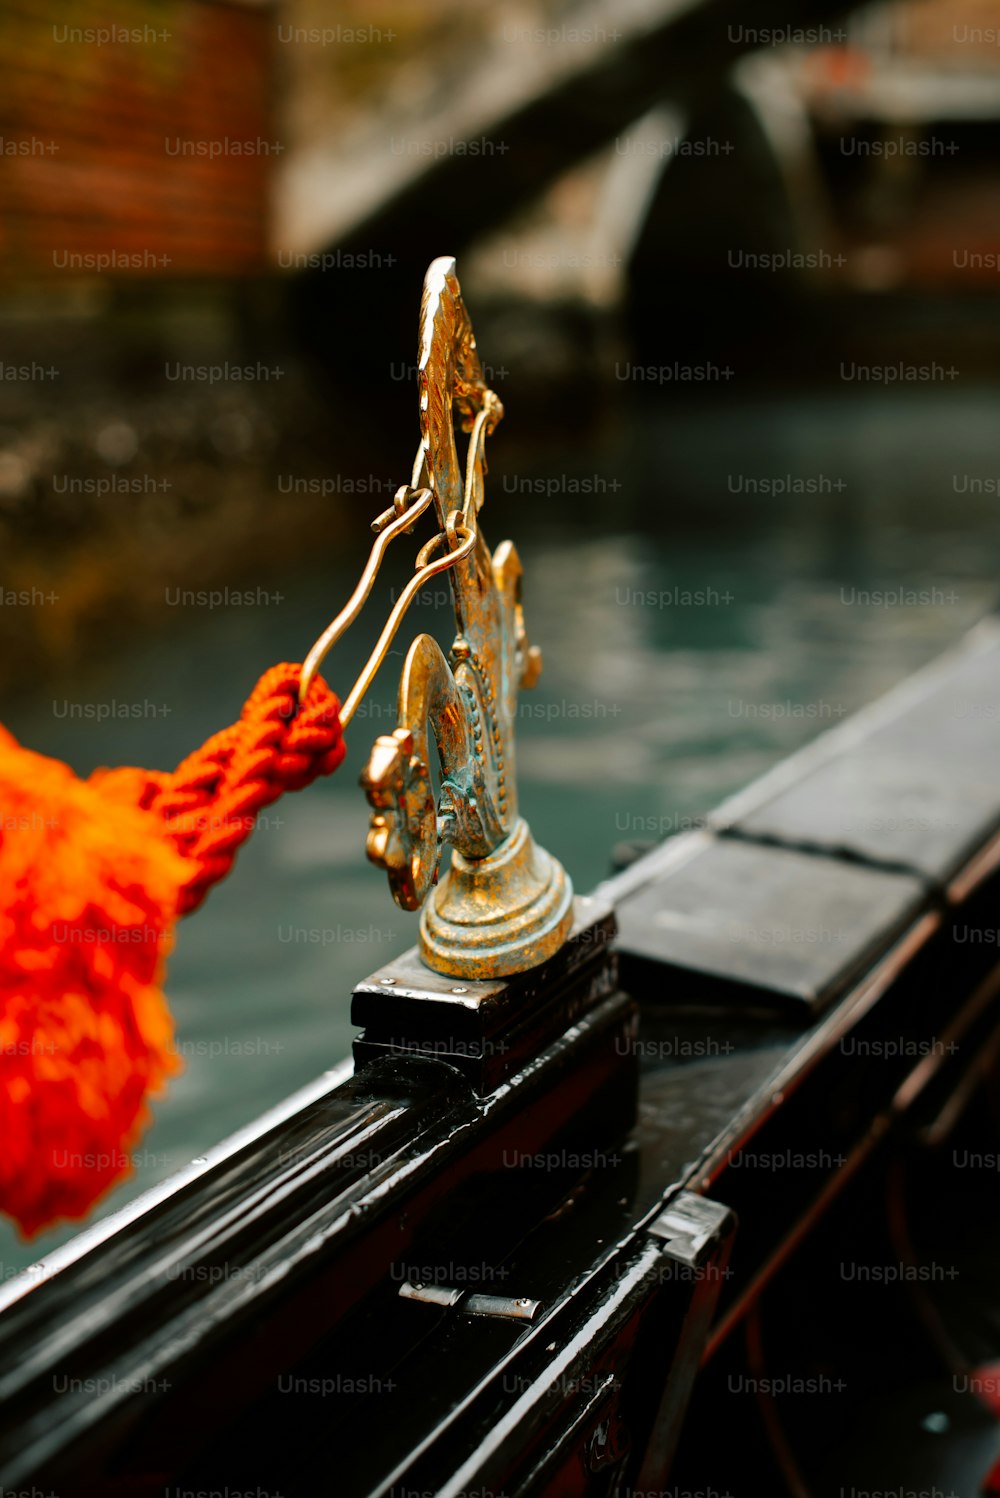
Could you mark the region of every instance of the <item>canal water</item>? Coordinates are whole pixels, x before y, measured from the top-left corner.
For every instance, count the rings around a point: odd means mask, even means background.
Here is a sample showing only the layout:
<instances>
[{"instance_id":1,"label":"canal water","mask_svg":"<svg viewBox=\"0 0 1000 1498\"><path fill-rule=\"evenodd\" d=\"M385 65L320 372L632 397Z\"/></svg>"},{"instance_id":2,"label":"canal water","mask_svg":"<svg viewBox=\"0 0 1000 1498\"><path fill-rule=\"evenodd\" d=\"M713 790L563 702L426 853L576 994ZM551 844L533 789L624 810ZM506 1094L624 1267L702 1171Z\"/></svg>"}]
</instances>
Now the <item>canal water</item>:
<instances>
[{"instance_id":1,"label":"canal water","mask_svg":"<svg viewBox=\"0 0 1000 1498\"><path fill-rule=\"evenodd\" d=\"M530 636L545 649L545 669L537 690L523 696L518 732L522 808L538 840L558 855L582 892L607 874L612 847L620 841L661 838L696 824L714 804L932 658L995 606L1000 575L1000 507L995 390L958 394L771 400L752 404L638 412L575 444L571 464L554 452L525 461L495 438L483 525L492 544L513 533L525 566L525 607ZM137 1150L135 1174L103 1203L95 1218L169 1174L349 1053L351 987L414 942L416 919L393 906L384 877L363 856L368 812L356 779L374 735L392 728L395 677L408 641L422 628L450 640L451 616L444 588L432 584L429 597L412 608L387 669L348 731L348 759L335 777L271 808L228 881L180 928L167 986L186 1069L156 1106L156 1121ZM299 659L353 586L365 542L348 557L321 558L295 576L264 580L256 606L201 608L164 601L164 628L153 638L126 640L81 671L13 704L5 720L23 743L69 760L80 773L113 762L169 766L234 716L260 671L275 661ZM378 607L407 575L399 563L326 667L327 680L344 696L378 629ZM0 1263L5 1279L73 1233L62 1226L25 1245L0 1226ZM99 704L138 705L137 716L99 720Z\"/></svg>"}]
</instances>

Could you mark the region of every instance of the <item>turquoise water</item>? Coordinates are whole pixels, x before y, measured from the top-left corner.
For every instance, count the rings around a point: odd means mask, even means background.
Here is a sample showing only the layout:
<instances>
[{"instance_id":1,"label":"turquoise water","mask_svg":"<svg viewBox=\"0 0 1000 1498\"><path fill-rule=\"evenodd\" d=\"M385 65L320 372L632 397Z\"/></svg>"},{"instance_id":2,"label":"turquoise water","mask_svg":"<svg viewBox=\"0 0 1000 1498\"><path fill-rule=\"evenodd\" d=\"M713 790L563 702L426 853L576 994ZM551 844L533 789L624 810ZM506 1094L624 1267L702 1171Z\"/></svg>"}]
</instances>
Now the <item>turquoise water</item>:
<instances>
[{"instance_id":1,"label":"turquoise water","mask_svg":"<svg viewBox=\"0 0 1000 1498\"><path fill-rule=\"evenodd\" d=\"M513 532L524 562L527 627L547 658L541 684L523 698L518 742L522 807L538 840L560 856L581 891L603 878L616 841L662 836L695 824L715 803L951 644L996 603L1000 539L995 391L959 395L802 400L652 413L652 419L612 420L567 462L535 457L519 469L496 438L484 522L491 542ZM133 1178L105 1201L95 1218L177 1168L348 1053L350 988L414 941L416 919L393 906L384 877L364 860L367 807L356 781L373 736L393 726L394 681L387 672L350 728L348 760L333 779L273 807L230 878L180 930L167 984L186 1070L159 1103ZM109 761L169 766L236 714L260 670L279 659L298 659L349 592L365 545L360 525L356 552L291 577L263 580L267 604L206 610L164 605L164 628L154 639L130 643L8 710L3 718L23 743L69 760L81 773ZM344 694L380 623L375 602L328 664L327 679ZM0 1227L0 1270L5 1278L74 1232L57 1228L26 1246ZM391 662L397 669L411 636L424 627L450 640L450 610L433 598L414 607ZM151 704L145 715L111 723L70 717L70 704ZM382 596L406 574L400 565L388 578ZM581 477L593 492L572 493Z\"/></svg>"}]
</instances>

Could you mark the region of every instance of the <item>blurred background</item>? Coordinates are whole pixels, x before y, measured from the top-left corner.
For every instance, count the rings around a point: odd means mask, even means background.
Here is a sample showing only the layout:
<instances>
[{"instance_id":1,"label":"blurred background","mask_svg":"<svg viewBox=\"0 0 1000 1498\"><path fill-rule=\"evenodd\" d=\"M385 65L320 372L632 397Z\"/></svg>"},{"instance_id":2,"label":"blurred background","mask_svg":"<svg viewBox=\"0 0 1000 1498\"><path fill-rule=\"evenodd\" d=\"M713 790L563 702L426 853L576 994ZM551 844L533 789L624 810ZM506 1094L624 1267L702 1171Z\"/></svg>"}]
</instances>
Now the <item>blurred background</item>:
<instances>
[{"instance_id":1,"label":"blurred background","mask_svg":"<svg viewBox=\"0 0 1000 1498\"><path fill-rule=\"evenodd\" d=\"M21 741L86 773L101 763L172 765L237 712L260 671L277 660L299 660L347 596L370 545L369 523L409 474L418 435L414 363L421 278L434 256L454 253L488 377L507 408L491 446L484 528L492 544L512 534L524 559L527 626L547 657L540 686L522 700L519 742L523 810L584 891L607 873L615 848L694 827L716 802L931 658L995 606L1000 535L997 411L1000 317L1000 3L984 0L903 0L854 8L746 0L558 0L232 3L209 0L5 0L0 30L0 717ZM432 589L414 605L394 656L348 732L348 761L335 779L271 809L228 882L181 928L167 983L186 1071L161 1102L130 1179L100 1213L162 1178L348 1053L350 987L414 941L414 927L363 855L367 805L355 782L374 735L392 727L397 667L418 629L452 637L448 594ZM394 559L363 617L326 665L329 683L345 695L413 558ZM26 1247L0 1228L4 1276L69 1235L61 1228Z\"/></svg>"}]
</instances>

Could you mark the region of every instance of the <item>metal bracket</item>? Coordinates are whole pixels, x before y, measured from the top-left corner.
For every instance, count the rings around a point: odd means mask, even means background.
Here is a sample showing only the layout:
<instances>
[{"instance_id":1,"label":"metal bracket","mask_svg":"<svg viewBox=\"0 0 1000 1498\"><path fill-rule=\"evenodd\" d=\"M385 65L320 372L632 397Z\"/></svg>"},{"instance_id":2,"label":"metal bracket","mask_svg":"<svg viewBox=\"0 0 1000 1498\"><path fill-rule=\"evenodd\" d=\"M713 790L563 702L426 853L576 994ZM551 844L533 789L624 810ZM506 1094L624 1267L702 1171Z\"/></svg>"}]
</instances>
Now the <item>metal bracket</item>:
<instances>
[{"instance_id":1,"label":"metal bracket","mask_svg":"<svg viewBox=\"0 0 1000 1498\"><path fill-rule=\"evenodd\" d=\"M525 1297L510 1297L468 1292L460 1288L436 1284L404 1283L399 1288L399 1298L448 1308L456 1307L465 1315L499 1318L531 1323L541 1309L543 1302Z\"/></svg>"},{"instance_id":2,"label":"metal bracket","mask_svg":"<svg viewBox=\"0 0 1000 1498\"><path fill-rule=\"evenodd\" d=\"M664 1241L664 1252L677 1261L697 1268L713 1254L721 1241L731 1233L735 1224L734 1215L730 1209L705 1197L688 1192L682 1192L656 1218L648 1228L649 1234Z\"/></svg>"},{"instance_id":3,"label":"metal bracket","mask_svg":"<svg viewBox=\"0 0 1000 1498\"><path fill-rule=\"evenodd\" d=\"M682 1267L680 1278L694 1281L669 1370L636 1481L636 1489L664 1490L721 1285L736 1224L735 1214L728 1208L692 1192L683 1192L673 1199L648 1227L649 1234L663 1243L662 1255Z\"/></svg>"}]
</instances>

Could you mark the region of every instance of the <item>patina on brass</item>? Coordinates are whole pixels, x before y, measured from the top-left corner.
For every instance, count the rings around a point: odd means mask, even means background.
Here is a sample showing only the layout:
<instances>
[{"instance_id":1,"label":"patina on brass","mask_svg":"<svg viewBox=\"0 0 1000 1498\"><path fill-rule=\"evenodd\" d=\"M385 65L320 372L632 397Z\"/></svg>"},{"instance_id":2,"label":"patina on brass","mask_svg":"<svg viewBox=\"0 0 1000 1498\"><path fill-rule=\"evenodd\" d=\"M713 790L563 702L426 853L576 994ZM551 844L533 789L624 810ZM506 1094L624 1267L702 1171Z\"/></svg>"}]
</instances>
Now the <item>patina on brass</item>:
<instances>
[{"instance_id":1,"label":"patina on brass","mask_svg":"<svg viewBox=\"0 0 1000 1498\"><path fill-rule=\"evenodd\" d=\"M515 726L519 688L534 686L541 669L541 653L528 642L520 599L521 565L513 544L504 541L492 557L477 523L484 497L485 441L504 413L499 399L486 385L452 259L440 258L427 271L421 309L418 364L421 440L410 488L397 497L397 517L412 499L431 489L441 532L418 557L418 569L444 543L439 565L451 578L458 634L447 659L431 635L418 635L407 655L400 684L398 728L378 738L360 780L375 811L367 841L368 856L386 869L396 902L410 911L423 907L420 925L420 957L434 971L474 980L521 972L551 957L564 942L572 924L572 886L560 864L536 844L518 811L515 769ZM470 437L464 479L456 448L454 407ZM450 867L438 883L439 853L444 842L454 849ZM435 795L431 773L431 738L440 759L440 791Z\"/></svg>"}]
</instances>

